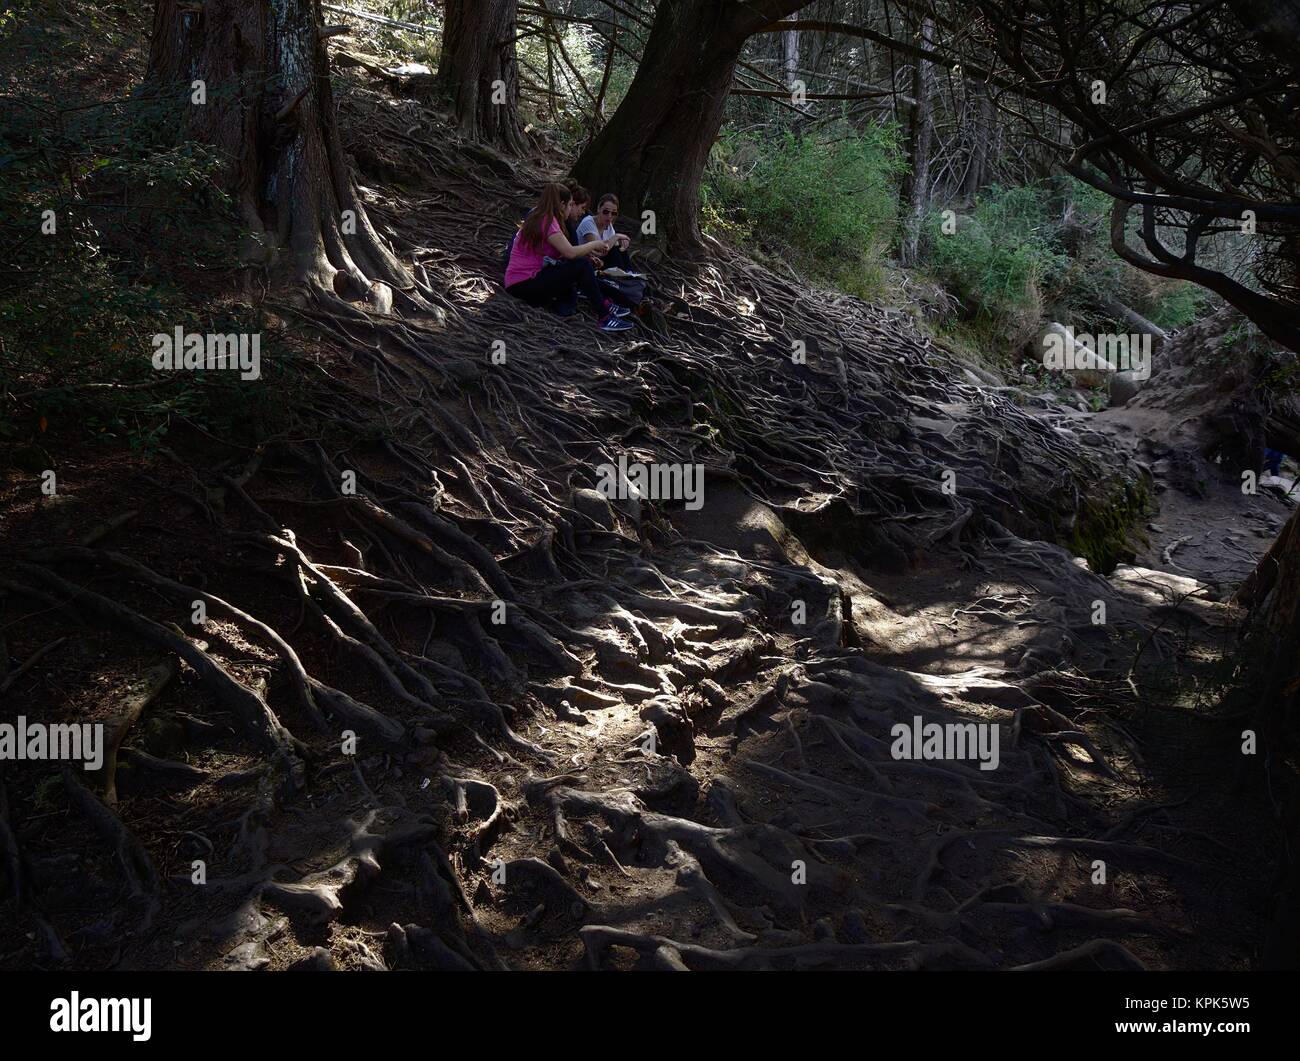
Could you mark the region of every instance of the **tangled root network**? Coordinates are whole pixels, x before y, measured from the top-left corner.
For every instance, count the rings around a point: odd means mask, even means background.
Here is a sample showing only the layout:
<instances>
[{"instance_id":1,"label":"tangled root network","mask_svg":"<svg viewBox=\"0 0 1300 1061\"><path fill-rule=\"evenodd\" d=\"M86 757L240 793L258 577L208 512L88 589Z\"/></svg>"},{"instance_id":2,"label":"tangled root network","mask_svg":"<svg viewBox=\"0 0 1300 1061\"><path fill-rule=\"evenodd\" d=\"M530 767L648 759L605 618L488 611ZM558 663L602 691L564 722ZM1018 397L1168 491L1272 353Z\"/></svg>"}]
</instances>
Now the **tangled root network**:
<instances>
[{"instance_id":1,"label":"tangled root network","mask_svg":"<svg viewBox=\"0 0 1300 1061\"><path fill-rule=\"evenodd\" d=\"M539 175L450 147L426 110L350 97L351 129L365 128L368 206L439 312L403 322L336 305L278 309L285 328L318 335L292 429L253 447L228 439L216 461L193 446L135 481L134 518L71 543L34 525L0 565L5 612L42 641L76 633L76 675L107 659L116 666L108 777L64 773L65 823L43 836L0 828L23 889L32 960L102 966L430 968L1171 967L1201 960L1189 930L1221 903L1222 852L1174 827L1136 831L1161 815L1124 731L1092 705L1120 692L1122 644L1147 619L1147 606L1061 549L1085 500L1137 479L1136 468L1098 438L969 381L899 313L803 286L719 249L707 263L652 265L655 315L628 338L598 332L590 315L562 320L513 300L500 289L498 251ZM898 724L993 741L997 761L897 754ZM695 499L608 487L613 466L700 474ZM60 842L85 831L82 903L43 887ZM70 677L65 704L29 702L33 716L98 702Z\"/></svg>"}]
</instances>

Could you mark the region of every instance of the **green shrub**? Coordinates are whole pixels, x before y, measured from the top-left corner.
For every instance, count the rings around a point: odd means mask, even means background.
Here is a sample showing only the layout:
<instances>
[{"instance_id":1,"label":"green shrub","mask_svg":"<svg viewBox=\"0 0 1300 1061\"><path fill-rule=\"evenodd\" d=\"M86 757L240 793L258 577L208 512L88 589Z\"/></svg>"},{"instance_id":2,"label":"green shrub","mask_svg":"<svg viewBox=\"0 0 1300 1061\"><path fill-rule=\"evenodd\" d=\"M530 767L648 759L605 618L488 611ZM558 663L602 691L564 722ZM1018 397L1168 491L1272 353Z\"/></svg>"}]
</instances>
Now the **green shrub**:
<instances>
[{"instance_id":1,"label":"green shrub","mask_svg":"<svg viewBox=\"0 0 1300 1061\"><path fill-rule=\"evenodd\" d=\"M530 117L538 124L550 127L558 134L559 145L564 152L576 156L589 131L588 120L603 74L603 50L598 58L595 45L600 39L590 27L579 23L564 22L557 25L567 62L556 47L549 54L546 41L538 35L527 35L517 42L518 61L522 69L542 72L553 70L555 96L547 100L525 90L521 111L526 121ZM606 115L614 113L606 102ZM569 68L570 62L580 79Z\"/></svg>"},{"instance_id":2,"label":"green shrub","mask_svg":"<svg viewBox=\"0 0 1300 1061\"><path fill-rule=\"evenodd\" d=\"M282 417L295 389L286 360L288 356L265 332L260 319L243 307L209 307L198 317L176 292L164 287L128 282L103 260L65 262L46 272L41 280L0 300L0 443L25 443L43 435L53 441L118 445L146 451L157 448L180 419L219 437L254 439ZM262 333L259 381L245 382L229 371L159 373L152 367L152 335L171 332L176 326L202 333Z\"/></svg>"},{"instance_id":3,"label":"green shrub","mask_svg":"<svg viewBox=\"0 0 1300 1061\"><path fill-rule=\"evenodd\" d=\"M212 272L221 287L235 262L236 219L217 179L220 164L216 151L184 136L189 100L135 97L84 104L34 91L20 100L0 100L0 244L7 248L0 274L0 447L20 447L36 440L82 444L90 441L150 450L182 419L220 436L252 438L269 417L283 416L283 405L267 400L286 357L263 334L260 382L241 381L231 372L179 372L161 376L152 368L152 335L182 326L189 333L264 333L255 315L242 307L226 308L199 294L192 306L179 290L210 291Z\"/></svg>"},{"instance_id":4,"label":"green shrub","mask_svg":"<svg viewBox=\"0 0 1300 1061\"><path fill-rule=\"evenodd\" d=\"M1065 274L1070 263L1057 242L1050 215L1048 190L1039 186L993 187L979 198L972 213L958 220L956 231L945 233L943 212L934 212L928 217L926 251L929 269L964 302L970 315L998 324L1037 319L1042 309L1044 283Z\"/></svg>"},{"instance_id":5,"label":"green shrub","mask_svg":"<svg viewBox=\"0 0 1300 1061\"><path fill-rule=\"evenodd\" d=\"M866 294L876 287L883 273L881 260L893 238L898 216L898 179L905 166L893 127L872 126L860 131L836 124L802 135L788 130L775 139L755 133L727 133L713 151L702 192L702 209L705 229L754 246L759 251L789 261L805 273L831 281L849 291Z\"/></svg>"},{"instance_id":6,"label":"green shrub","mask_svg":"<svg viewBox=\"0 0 1300 1061\"><path fill-rule=\"evenodd\" d=\"M1165 329L1183 328L1193 323L1204 315L1208 301L1208 295L1206 291L1186 281L1181 281L1163 288L1148 304L1139 307L1152 322Z\"/></svg>"}]
</instances>

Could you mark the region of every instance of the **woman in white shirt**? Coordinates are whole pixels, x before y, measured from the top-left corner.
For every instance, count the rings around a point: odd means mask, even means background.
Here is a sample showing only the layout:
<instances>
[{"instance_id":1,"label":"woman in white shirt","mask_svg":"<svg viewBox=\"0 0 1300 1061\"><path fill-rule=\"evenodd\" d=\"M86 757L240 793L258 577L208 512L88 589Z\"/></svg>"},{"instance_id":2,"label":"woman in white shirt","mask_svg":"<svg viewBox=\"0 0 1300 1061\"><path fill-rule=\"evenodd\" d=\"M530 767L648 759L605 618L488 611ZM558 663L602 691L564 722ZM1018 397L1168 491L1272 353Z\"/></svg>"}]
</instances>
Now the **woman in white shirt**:
<instances>
[{"instance_id":1,"label":"woman in white shirt","mask_svg":"<svg viewBox=\"0 0 1300 1061\"><path fill-rule=\"evenodd\" d=\"M611 245L608 253L593 262L597 267L614 266L631 271L631 263L628 251L630 240L628 236L615 232L614 224L619 212L619 202L617 197L610 192L601 197L598 203L595 216L587 215L577 226L577 235L580 243L602 241Z\"/></svg>"}]
</instances>

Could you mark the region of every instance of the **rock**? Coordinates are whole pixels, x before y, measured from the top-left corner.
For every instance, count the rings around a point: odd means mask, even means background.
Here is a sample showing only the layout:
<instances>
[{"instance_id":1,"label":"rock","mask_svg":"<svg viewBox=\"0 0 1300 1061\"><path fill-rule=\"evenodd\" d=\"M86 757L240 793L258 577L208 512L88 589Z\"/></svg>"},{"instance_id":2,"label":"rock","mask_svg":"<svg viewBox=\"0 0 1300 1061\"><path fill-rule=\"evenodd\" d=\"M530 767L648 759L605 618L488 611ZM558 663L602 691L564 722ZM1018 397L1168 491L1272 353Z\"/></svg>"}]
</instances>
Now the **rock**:
<instances>
[{"instance_id":1,"label":"rock","mask_svg":"<svg viewBox=\"0 0 1300 1061\"><path fill-rule=\"evenodd\" d=\"M655 727L660 754L672 754L684 765L688 765L695 758L694 737L694 725L681 703L674 696L658 695L640 708L639 717Z\"/></svg>"},{"instance_id":2,"label":"rock","mask_svg":"<svg viewBox=\"0 0 1300 1061\"><path fill-rule=\"evenodd\" d=\"M1123 406L1140 391L1143 381L1138 378L1136 373L1132 371L1123 371L1112 374L1109 383L1109 402L1112 407Z\"/></svg>"},{"instance_id":3,"label":"rock","mask_svg":"<svg viewBox=\"0 0 1300 1061\"><path fill-rule=\"evenodd\" d=\"M1006 386L1006 381L997 374L977 363L961 359L958 363L964 375L971 381L983 386L998 387Z\"/></svg>"},{"instance_id":4,"label":"rock","mask_svg":"<svg viewBox=\"0 0 1300 1061\"><path fill-rule=\"evenodd\" d=\"M270 963L270 959L266 952L264 944L256 940L247 942L235 948L225 955L222 962L224 968L233 971L256 971L266 968Z\"/></svg>"},{"instance_id":5,"label":"rock","mask_svg":"<svg viewBox=\"0 0 1300 1061\"><path fill-rule=\"evenodd\" d=\"M615 519L609 501L595 489L581 488L574 491L572 503L574 509L591 520L603 529L611 531L615 530ZM578 526L578 530L584 529Z\"/></svg>"},{"instance_id":6,"label":"rock","mask_svg":"<svg viewBox=\"0 0 1300 1061\"><path fill-rule=\"evenodd\" d=\"M324 972L337 971L337 967L329 950L321 946L313 949L311 953L288 966L289 971L320 971Z\"/></svg>"},{"instance_id":7,"label":"rock","mask_svg":"<svg viewBox=\"0 0 1300 1061\"><path fill-rule=\"evenodd\" d=\"M1052 322L1037 337L1032 346L1031 355L1045 367L1053 371L1064 372L1076 386L1095 387L1105 384L1109 376L1115 372L1115 366L1085 345L1076 343L1073 332L1058 322Z\"/></svg>"}]
</instances>

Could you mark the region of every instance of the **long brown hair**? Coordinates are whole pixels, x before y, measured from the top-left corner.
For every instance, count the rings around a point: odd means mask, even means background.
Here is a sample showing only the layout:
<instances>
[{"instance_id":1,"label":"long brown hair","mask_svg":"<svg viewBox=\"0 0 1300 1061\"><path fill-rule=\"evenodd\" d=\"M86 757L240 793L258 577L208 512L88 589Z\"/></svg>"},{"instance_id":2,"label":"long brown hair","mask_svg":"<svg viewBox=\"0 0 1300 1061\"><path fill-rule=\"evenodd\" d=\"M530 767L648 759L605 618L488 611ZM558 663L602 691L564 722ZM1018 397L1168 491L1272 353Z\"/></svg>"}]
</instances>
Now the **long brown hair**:
<instances>
[{"instance_id":1,"label":"long brown hair","mask_svg":"<svg viewBox=\"0 0 1300 1061\"><path fill-rule=\"evenodd\" d=\"M519 239L522 245L543 245L552 219L564 230L567 207L571 198L570 192L564 184L550 183L544 186L537 205L521 226Z\"/></svg>"}]
</instances>

